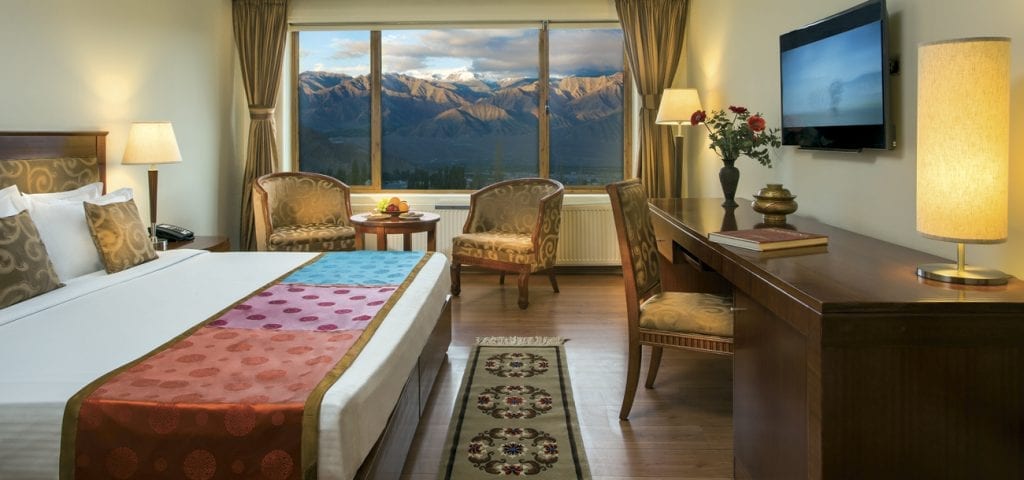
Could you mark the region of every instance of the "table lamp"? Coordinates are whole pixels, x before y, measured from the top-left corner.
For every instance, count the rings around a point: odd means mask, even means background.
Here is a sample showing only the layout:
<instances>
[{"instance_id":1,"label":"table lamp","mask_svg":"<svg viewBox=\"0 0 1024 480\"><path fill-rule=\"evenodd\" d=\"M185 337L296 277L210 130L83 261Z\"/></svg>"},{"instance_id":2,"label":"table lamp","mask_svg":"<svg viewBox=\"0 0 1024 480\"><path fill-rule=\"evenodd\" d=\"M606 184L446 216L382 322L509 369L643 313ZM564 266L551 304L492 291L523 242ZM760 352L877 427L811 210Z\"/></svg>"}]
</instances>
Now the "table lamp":
<instances>
[{"instance_id":1,"label":"table lamp","mask_svg":"<svg viewBox=\"0 0 1024 480\"><path fill-rule=\"evenodd\" d=\"M1006 240L1008 232L1008 171L1010 92L1010 57L1009 38L988 38L959 39L922 44L919 48L918 78L916 227L924 237L957 243L957 264L938 263L921 265L917 268L917 276L942 282L974 285L999 285L1007 283L1009 276L1000 271L965 265L965 243L998 243Z\"/></svg>"},{"instance_id":2,"label":"table lamp","mask_svg":"<svg viewBox=\"0 0 1024 480\"><path fill-rule=\"evenodd\" d=\"M158 180L158 174L156 165L161 164L181 162L181 157L171 122L135 122L131 126L122 163L127 165L140 164L149 164L148 179L151 232L151 240L155 246L164 247L163 243L156 238L156 223Z\"/></svg>"},{"instance_id":3,"label":"table lamp","mask_svg":"<svg viewBox=\"0 0 1024 480\"><path fill-rule=\"evenodd\" d=\"M702 109L697 89L687 88L670 88L663 91L656 119L656 124L665 125L672 125L675 139L675 163L672 168L673 178L679 180L680 185L684 184L682 180L683 168L683 145L684 139L682 127L692 125L690 120L693 113ZM674 196L681 196L681 192L670 192Z\"/></svg>"}]
</instances>

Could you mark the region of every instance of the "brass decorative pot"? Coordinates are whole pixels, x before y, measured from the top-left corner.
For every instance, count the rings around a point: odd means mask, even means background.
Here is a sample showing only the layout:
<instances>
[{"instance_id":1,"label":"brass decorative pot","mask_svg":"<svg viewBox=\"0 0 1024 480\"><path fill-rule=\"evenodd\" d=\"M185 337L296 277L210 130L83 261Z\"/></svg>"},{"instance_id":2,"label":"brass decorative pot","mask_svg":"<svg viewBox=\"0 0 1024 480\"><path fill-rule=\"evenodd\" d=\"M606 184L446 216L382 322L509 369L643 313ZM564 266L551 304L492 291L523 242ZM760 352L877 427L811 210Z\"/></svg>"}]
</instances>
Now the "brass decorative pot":
<instances>
[{"instance_id":1,"label":"brass decorative pot","mask_svg":"<svg viewBox=\"0 0 1024 480\"><path fill-rule=\"evenodd\" d=\"M752 202L752 207L755 211L763 214L764 223L774 225L784 225L786 222L786 215L790 214L796 211L798 206L795 200L796 196L792 195L788 189L783 188L782 184L767 184L767 186L761 189L752 196L756 199Z\"/></svg>"}]
</instances>

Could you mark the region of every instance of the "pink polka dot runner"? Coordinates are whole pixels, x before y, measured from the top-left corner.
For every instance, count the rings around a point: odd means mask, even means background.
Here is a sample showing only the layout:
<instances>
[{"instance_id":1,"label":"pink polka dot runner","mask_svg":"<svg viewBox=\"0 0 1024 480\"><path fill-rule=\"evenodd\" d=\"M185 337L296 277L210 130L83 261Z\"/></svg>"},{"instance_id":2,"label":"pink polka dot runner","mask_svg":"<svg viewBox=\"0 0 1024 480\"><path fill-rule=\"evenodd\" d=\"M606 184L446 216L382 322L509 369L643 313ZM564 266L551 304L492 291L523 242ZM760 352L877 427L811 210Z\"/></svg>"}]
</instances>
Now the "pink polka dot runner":
<instances>
[{"instance_id":1,"label":"pink polka dot runner","mask_svg":"<svg viewBox=\"0 0 1024 480\"><path fill-rule=\"evenodd\" d=\"M438 478L456 480L489 479L503 476L553 480L591 479L575 410L562 337L488 337L478 339L476 347L471 351L450 424L442 463Z\"/></svg>"},{"instance_id":2,"label":"pink polka dot runner","mask_svg":"<svg viewBox=\"0 0 1024 480\"><path fill-rule=\"evenodd\" d=\"M61 453L61 478L266 478L270 479L315 478L320 403L324 394L352 362L430 255L403 253L406 267L399 282L379 285L312 284L310 272L320 274L347 257L362 258L354 253L326 253L239 301L143 357L96 380L73 397L66 408Z\"/></svg>"}]
</instances>

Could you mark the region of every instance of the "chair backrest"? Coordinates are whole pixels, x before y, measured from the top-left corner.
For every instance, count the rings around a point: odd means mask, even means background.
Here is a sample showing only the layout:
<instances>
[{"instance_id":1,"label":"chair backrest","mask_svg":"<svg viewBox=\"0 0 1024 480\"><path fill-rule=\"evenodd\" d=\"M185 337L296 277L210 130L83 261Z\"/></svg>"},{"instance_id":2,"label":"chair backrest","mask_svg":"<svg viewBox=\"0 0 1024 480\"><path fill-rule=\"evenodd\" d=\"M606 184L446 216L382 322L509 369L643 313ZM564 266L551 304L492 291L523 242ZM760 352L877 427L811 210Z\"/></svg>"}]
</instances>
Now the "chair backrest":
<instances>
[{"instance_id":1,"label":"chair backrest","mask_svg":"<svg viewBox=\"0 0 1024 480\"><path fill-rule=\"evenodd\" d=\"M254 210L259 224L261 214L267 223L268 233L274 229L287 226L323 223L345 225L349 225L351 213L349 186L336 179L322 174L303 172L282 172L265 175L257 179L253 185Z\"/></svg>"},{"instance_id":2,"label":"chair backrest","mask_svg":"<svg viewBox=\"0 0 1024 480\"><path fill-rule=\"evenodd\" d=\"M628 302L629 306L638 306L639 301L654 293L658 293L661 289L660 271L655 237L649 211L646 192L638 179L632 179L606 185L606 189L610 197L619 245Z\"/></svg>"},{"instance_id":3,"label":"chair backrest","mask_svg":"<svg viewBox=\"0 0 1024 480\"><path fill-rule=\"evenodd\" d=\"M561 203L564 196L564 188L562 184L554 180L538 178L524 178L499 182L485 187L470 195L470 209L463 233L477 233L493 231L535 235L539 230L545 230L557 236L560 220ZM544 222L549 223L545 228Z\"/></svg>"}]
</instances>

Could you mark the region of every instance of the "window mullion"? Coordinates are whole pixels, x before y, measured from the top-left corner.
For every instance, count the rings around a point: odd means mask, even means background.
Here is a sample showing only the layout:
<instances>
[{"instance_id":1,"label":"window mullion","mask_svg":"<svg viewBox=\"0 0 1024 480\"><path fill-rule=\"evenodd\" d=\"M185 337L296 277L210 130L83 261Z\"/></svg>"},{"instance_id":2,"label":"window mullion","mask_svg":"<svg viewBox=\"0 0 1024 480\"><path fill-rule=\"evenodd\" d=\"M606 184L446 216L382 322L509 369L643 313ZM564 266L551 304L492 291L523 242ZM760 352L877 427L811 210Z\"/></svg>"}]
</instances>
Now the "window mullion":
<instances>
[{"instance_id":1,"label":"window mullion","mask_svg":"<svg viewBox=\"0 0 1024 480\"><path fill-rule=\"evenodd\" d=\"M550 83L549 78L548 22L544 21L539 32L539 67L538 90L538 143L539 177L548 179L550 175L550 165L549 161L550 149L550 121L548 103L548 99Z\"/></svg>"},{"instance_id":2,"label":"window mullion","mask_svg":"<svg viewBox=\"0 0 1024 480\"><path fill-rule=\"evenodd\" d=\"M382 140L382 93L381 52L381 31L374 30L370 32L371 105L371 176L373 189L379 191L382 186L382 154L381 150Z\"/></svg>"}]
</instances>

